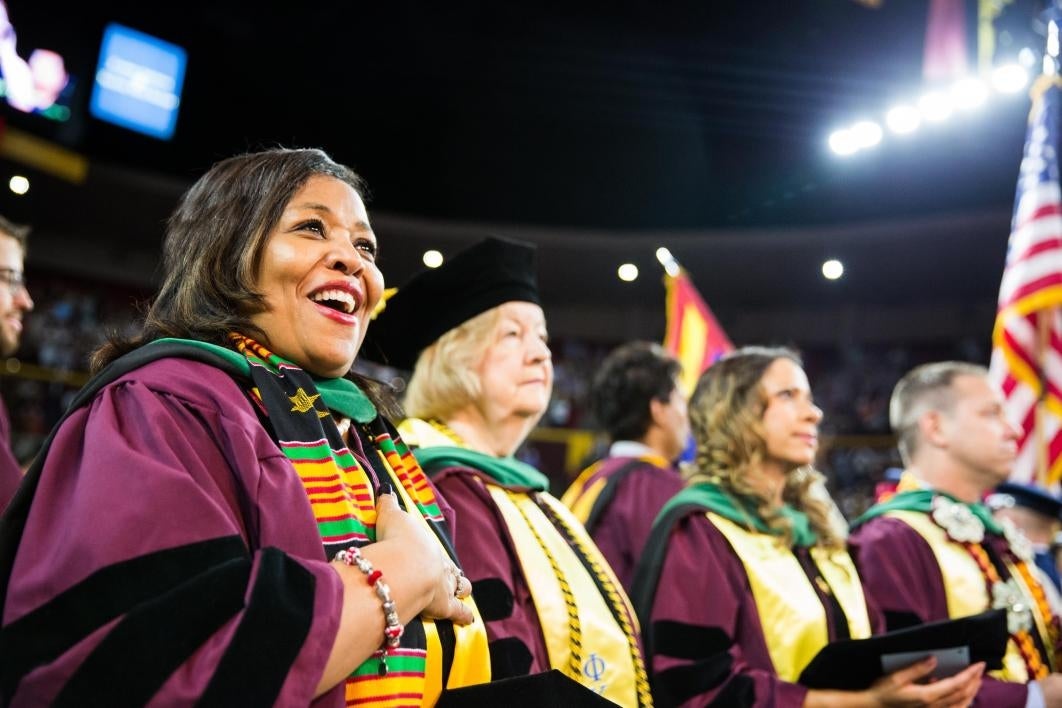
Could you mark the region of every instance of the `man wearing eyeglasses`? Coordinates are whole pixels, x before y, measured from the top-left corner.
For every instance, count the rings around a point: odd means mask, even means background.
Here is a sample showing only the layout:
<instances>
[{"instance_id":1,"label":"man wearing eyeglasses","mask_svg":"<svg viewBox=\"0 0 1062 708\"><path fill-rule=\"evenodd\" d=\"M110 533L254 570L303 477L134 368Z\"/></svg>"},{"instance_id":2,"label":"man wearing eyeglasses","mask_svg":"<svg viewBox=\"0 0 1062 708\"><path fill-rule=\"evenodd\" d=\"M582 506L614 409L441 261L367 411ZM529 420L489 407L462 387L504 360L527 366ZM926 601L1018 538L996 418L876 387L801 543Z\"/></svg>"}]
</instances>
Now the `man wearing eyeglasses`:
<instances>
[{"instance_id":1,"label":"man wearing eyeglasses","mask_svg":"<svg viewBox=\"0 0 1062 708\"><path fill-rule=\"evenodd\" d=\"M23 316L33 308L33 302L26 288L23 270L26 245L29 227L15 225L0 215L0 357L10 357L17 351L20 342ZM6 408L0 398L0 512L6 507L21 480L21 470L11 450L10 441L11 427Z\"/></svg>"}]
</instances>

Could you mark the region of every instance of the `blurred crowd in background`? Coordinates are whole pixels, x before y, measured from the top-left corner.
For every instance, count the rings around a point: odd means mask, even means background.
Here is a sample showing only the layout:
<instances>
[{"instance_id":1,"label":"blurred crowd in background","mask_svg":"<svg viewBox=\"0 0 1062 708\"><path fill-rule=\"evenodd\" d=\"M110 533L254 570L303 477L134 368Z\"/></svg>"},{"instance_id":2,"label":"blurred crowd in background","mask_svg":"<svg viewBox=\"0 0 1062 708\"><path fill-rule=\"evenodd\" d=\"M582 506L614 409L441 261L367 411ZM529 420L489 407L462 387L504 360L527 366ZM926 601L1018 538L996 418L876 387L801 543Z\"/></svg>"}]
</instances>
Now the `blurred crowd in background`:
<instances>
[{"instance_id":1,"label":"blurred crowd in background","mask_svg":"<svg viewBox=\"0 0 1062 708\"><path fill-rule=\"evenodd\" d=\"M888 400L894 386L904 372L923 362L952 359L988 364L987 342L949 339L935 343L923 341L802 347L800 342L780 342L801 349L818 404L824 409L823 440L818 466L828 479L832 494L847 517L854 518L873 502L876 486L885 479L887 469L902 466L888 424ZM85 378L89 353L111 332L131 327L139 314L139 305L150 297L149 290L47 272L29 272L36 308L28 315L18 359L4 362L0 390L12 416L14 454L24 464L30 460ZM564 338L551 341L555 367L553 398L538 430L519 455L542 466L559 489L585 464L604 453L606 443L588 406L589 381L604 356L619 343ZM589 451L570 457L549 454L538 447L548 444L566 446L565 439L593 434ZM404 384L401 373L361 360L359 369L400 389ZM564 464L566 458L578 463L575 467Z\"/></svg>"}]
</instances>

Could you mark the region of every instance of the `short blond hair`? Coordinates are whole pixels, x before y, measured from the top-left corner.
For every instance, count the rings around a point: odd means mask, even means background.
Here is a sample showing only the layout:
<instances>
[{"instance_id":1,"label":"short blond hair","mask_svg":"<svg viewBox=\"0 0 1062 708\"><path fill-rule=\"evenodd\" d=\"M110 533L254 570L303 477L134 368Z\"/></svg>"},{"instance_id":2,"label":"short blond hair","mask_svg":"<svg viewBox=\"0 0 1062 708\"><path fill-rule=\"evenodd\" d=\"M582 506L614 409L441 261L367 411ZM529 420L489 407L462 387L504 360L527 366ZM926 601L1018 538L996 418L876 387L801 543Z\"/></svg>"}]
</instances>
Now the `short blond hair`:
<instances>
[{"instance_id":1,"label":"short blond hair","mask_svg":"<svg viewBox=\"0 0 1062 708\"><path fill-rule=\"evenodd\" d=\"M493 342L493 334L501 315L501 307L497 306L484 312L451 329L420 353L408 385L404 405L408 415L416 418L447 420L453 413L479 397L482 387L477 371L478 365Z\"/></svg>"},{"instance_id":2,"label":"short blond hair","mask_svg":"<svg viewBox=\"0 0 1062 708\"><path fill-rule=\"evenodd\" d=\"M898 448L905 465L910 465L920 440L919 421L924 414L933 410L949 413L954 409L957 397L952 382L960 376L988 377L988 370L981 365L957 361L944 361L921 365L910 371L897 383L890 400L889 412L890 424L898 440Z\"/></svg>"}]
</instances>

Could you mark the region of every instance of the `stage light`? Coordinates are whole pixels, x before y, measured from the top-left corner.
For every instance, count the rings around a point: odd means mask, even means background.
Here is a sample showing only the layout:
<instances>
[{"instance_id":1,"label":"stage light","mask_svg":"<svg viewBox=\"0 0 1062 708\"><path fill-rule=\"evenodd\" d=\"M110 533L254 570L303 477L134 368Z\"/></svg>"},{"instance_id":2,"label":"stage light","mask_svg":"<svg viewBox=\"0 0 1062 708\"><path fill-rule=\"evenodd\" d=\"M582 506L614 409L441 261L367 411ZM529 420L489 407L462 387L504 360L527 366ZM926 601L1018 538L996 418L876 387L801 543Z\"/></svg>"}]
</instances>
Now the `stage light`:
<instances>
[{"instance_id":1,"label":"stage light","mask_svg":"<svg viewBox=\"0 0 1062 708\"><path fill-rule=\"evenodd\" d=\"M986 102L988 95L988 90L986 86L980 79L969 77L956 82L951 88L951 97L958 108L968 110L980 107Z\"/></svg>"},{"instance_id":2,"label":"stage light","mask_svg":"<svg viewBox=\"0 0 1062 708\"><path fill-rule=\"evenodd\" d=\"M933 91L923 95L919 102L919 110L922 117L929 122L941 122L947 119L952 113L953 109L952 102L946 94L938 91Z\"/></svg>"},{"instance_id":3,"label":"stage light","mask_svg":"<svg viewBox=\"0 0 1062 708\"><path fill-rule=\"evenodd\" d=\"M18 195L23 195L27 193L30 187L29 179L21 175L13 175L9 181L9 189L14 193Z\"/></svg>"},{"instance_id":4,"label":"stage light","mask_svg":"<svg viewBox=\"0 0 1062 708\"><path fill-rule=\"evenodd\" d=\"M1030 68L1036 63L1037 57L1036 53L1030 47L1023 47L1018 54L1018 61L1023 67Z\"/></svg>"},{"instance_id":5,"label":"stage light","mask_svg":"<svg viewBox=\"0 0 1062 708\"><path fill-rule=\"evenodd\" d=\"M859 148L868 148L877 145L882 140L882 130L879 124L868 120L863 120L856 123L849 129L853 139Z\"/></svg>"},{"instance_id":6,"label":"stage light","mask_svg":"<svg viewBox=\"0 0 1062 708\"><path fill-rule=\"evenodd\" d=\"M993 87L1000 93L1011 94L1020 92L1027 84L1029 80L1028 72L1024 68L1017 64L1008 64L996 68L992 73L991 79Z\"/></svg>"},{"instance_id":7,"label":"stage light","mask_svg":"<svg viewBox=\"0 0 1062 708\"><path fill-rule=\"evenodd\" d=\"M681 268L667 247L661 247L657 249L655 254L657 259L664 268L667 275L674 277L678 275Z\"/></svg>"},{"instance_id":8,"label":"stage light","mask_svg":"<svg viewBox=\"0 0 1062 708\"><path fill-rule=\"evenodd\" d=\"M850 129L841 129L833 132L829 137L828 142L829 146L834 153L841 156L847 156L853 154L859 149L859 145Z\"/></svg>"},{"instance_id":9,"label":"stage light","mask_svg":"<svg viewBox=\"0 0 1062 708\"><path fill-rule=\"evenodd\" d=\"M444 259L442 254L437 250L429 250L424 253L422 258L424 265L430 268L437 268L442 265Z\"/></svg>"},{"instance_id":10,"label":"stage light","mask_svg":"<svg viewBox=\"0 0 1062 708\"><path fill-rule=\"evenodd\" d=\"M626 282L631 282L637 279L639 272L637 266L631 263L625 263L620 265L617 271L617 274L620 279Z\"/></svg>"},{"instance_id":11,"label":"stage light","mask_svg":"<svg viewBox=\"0 0 1062 708\"><path fill-rule=\"evenodd\" d=\"M897 134L908 134L914 132L919 126L921 122L920 114L916 108L908 105L899 105L889 110L886 116L886 123L891 131Z\"/></svg>"},{"instance_id":12,"label":"stage light","mask_svg":"<svg viewBox=\"0 0 1062 708\"><path fill-rule=\"evenodd\" d=\"M821 268L823 276L829 280L836 280L842 277L844 271L844 267L842 262L836 259L831 259L824 262Z\"/></svg>"}]
</instances>

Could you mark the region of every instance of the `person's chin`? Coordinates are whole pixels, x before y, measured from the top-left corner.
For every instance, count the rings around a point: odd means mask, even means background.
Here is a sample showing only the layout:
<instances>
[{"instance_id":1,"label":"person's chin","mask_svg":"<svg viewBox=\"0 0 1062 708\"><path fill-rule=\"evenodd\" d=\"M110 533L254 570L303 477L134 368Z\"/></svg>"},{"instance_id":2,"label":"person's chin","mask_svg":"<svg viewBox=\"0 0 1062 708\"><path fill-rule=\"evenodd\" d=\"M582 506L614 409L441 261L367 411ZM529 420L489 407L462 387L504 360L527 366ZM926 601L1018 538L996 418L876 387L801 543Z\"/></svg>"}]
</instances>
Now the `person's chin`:
<instances>
[{"instance_id":1,"label":"person's chin","mask_svg":"<svg viewBox=\"0 0 1062 708\"><path fill-rule=\"evenodd\" d=\"M790 459L790 463L792 466L792 471L813 465L815 461L815 455L808 456L806 455L797 455Z\"/></svg>"},{"instance_id":2,"label":"person's chin","mask_svg":"<svg viewBox=\"0 0 1062 708\"><path fill-rule=\"evenodd\" d=\"M546 405L528 405L526 406L518 406L514 411L515 415L520 418L528 419L532 419L536 422L546 413Z\"/></svg>"},{"instance_id":3,"label":"person's chin","mask_svg":"<svg viewBox=\"0 0 1062 708\"><path fill-rule=\"evenodd\" d=\"M348 357L341 354L331 354L327 356L315 357L314 360L307 365L303 365L304 369L321 378L338 378L344 376L353 366L353 357Z\"/></svg>"}]
</instances>

